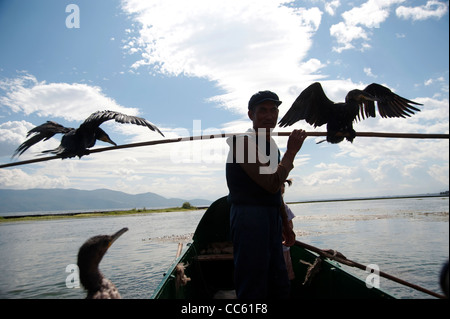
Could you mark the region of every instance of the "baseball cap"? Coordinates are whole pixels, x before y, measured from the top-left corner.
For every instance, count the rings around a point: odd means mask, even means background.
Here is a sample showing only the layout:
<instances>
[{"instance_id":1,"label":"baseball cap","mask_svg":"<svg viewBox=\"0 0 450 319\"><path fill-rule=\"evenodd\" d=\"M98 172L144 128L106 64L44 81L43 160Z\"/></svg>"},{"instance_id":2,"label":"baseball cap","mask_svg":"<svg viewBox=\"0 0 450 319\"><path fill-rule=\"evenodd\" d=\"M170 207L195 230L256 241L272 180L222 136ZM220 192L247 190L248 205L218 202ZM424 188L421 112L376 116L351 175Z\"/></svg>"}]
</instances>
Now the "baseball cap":
<instances>
[{"instance_id":1,"label":"baseball cap","mask_svg":"<svg viewBox=\"0 0 450 319\"><path fill-rule=\"evenodd\" d=\"M255 106L265 101L274 101L277 107L283 102L279 100L279 99L278 95L273 92L267 90L265 91L260 91L252 96L249 101L248 105L248 109L250 109Z\"/></svg>"}]
</instances>

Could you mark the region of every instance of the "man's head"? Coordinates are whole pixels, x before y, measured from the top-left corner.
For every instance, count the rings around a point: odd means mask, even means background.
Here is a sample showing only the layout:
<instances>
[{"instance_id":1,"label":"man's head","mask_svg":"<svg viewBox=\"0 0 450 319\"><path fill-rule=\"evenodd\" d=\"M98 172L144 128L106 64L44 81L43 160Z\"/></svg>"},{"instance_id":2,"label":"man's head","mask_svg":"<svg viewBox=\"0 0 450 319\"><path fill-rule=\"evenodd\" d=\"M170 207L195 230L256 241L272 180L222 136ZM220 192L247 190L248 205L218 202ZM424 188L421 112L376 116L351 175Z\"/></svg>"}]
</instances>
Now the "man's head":
<instances>
[{"instance_id":1,"label":"man's head","mask_svg":"<svg viewBox=\"0 0 450 319\"><path fill-rule=\"evenodd\" d=\"M248 115L253 123L253 127L255 130L263 128L266 129L272 129L276 127L278 116L278 106L282 103L276 94L270 91L260 91L253 95L249 101L248 108Z\"/></svg>"}]
</instances>

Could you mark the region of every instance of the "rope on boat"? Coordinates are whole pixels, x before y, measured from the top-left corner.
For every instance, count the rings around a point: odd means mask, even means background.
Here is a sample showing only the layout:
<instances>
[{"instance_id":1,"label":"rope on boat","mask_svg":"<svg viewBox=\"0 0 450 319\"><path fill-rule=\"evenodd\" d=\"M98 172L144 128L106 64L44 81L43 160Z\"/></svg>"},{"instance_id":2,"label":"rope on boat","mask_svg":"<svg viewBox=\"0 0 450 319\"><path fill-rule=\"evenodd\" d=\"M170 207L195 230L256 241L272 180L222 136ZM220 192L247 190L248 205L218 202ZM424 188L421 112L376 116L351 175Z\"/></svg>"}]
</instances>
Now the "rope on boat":
<instances>
[{"instance_id":1,"label":"rope on boat","mask_svg":"<svg viewBox=\"0 0 450 319\"><path fill-rule=\"evenodd\" d=\"M323 257L330 259L349 266L358 268L366 271L369 267L348 259L345 256L338 252L334 253L336 251L330 249L324 250L302 242L296 240L295 245L305 248L318 254ZM441 294L436 293L420 286L413 284L403 280L381 271L379 271L379 275L383 277L417 290L428 294L441 299L447 299L447 297Z\"/></svg>"},{"instance_id":2,"label":"rope on boat","mask_svg":"<svg viewBox=\"0 0 450 319\"><path fill-rule=\"evenodd\" d=\"M306 273L304 281L302 285L309 285L312 281L313 277L318 273L320 272L321 268L322 259L318 257L317 257L312 265L311 263L310 263L303 260L300 260L300 262L309 266Z\"/></svg>"},{"instance_id":3,"label":"rope on boat","mask_svg":"<svg viewBox=\"0 0 450 319\"><path fill-rule=\"evenodd\" d=\"M177 293L178 292L180 287L185 286L190 280L191 282L191 278L187 277L185 273L185 269L190 265L188 264L180 263L179 262L175 268L176 272L176 280L175 285Z\"/></svg>"},{"instance_id":4,"label":"rope on boat","mask_svg":"<svg viewBox=\"0 0 450 319\"><path fill-rule=\"evenodd\" d=\"M222 134L203 135L157 140L120 145L116 146L99 148L89 150L89 154L97 153L114 150L147 146L162 144L176 143L186 141L207 140L217 138L225 138L237 135L247 134L249 133L220 133ZM430 139L449 139L449 134L433 134L411 133L394 133L372 132L356 132L356 136L363 137L394 138ZM51 156L47 157L44 157L0 165L0 168L4 168L52 160L62 158L58 156ZM306 136L326 136L327 132L306 132ZM285 137L289 136L292 132L273 132L273 136L280 136Z\"/></svg>"}]
</instances>

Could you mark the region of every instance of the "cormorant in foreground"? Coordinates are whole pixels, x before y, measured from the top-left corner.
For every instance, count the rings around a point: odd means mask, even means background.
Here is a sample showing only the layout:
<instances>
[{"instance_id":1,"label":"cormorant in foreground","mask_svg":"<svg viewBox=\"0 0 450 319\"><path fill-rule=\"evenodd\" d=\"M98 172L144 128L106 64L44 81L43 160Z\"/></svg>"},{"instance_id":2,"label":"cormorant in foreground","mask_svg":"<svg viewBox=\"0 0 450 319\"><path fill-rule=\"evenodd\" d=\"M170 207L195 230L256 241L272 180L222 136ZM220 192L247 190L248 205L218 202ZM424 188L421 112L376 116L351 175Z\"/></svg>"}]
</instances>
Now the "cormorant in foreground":
<instances>
[{"instance_id":1,"label":"cormorant in foreground","mask_svg":"<svg viewBox=\"0 0 450 319\"><path fill-rule=\"evenodd\" d=\"M124 233L129 229L127 228L123 228L112 235L101 235L95 236L87 240L81 247L78 254L78 262L80 282L84 286L88 293L86 299L120 299L121 297L115 285L108 279L103 276L98 267L104 255L113 242L119 238Z\"/></svg>"},{"instance_id":2,"label":"cormorant in foreground","mask_svg":"<svg viewBox=\"0 0 450 319\"><path fill-rule=\"evenodd\" d=\"M316 82L308 87L299 95L283 118L279 122L279 126L284 127L289 126L300 120L304 120L315 127L321 126L327 123L327 141L331 143L340 143L345 137L348 141L352 142L356 135L352 125L354 121L371 117L375 117L375 101L377 102L378 110L381 117L410 117L409 113L414 114L414 111L421 111L410 104L423 105L406 99L394 93L388 88L378 84L372 83L363 90L353 90L348 92L344 103L335 103L327 98L320 83Z\"/></svg>"},{"instance_id":3,"label":"cormorant in foreground","mask_svg":"<svg viewBox=\"0 0 450 319\"><path fill-rule=\"evenodd\" d=\"M164 136L156 126L143 118L127 115L113 111L97 111L89 116L77 129L71 128L67 128L53 121L49 121L28 131L27 137L33 135L19 146L12 156L19 156L32 146L40 141L49 139L58 133L64 134L61 140L59 147L53 150L48 150L41 153L52 153L62 158L81 157L89 154L89 148L93 147L98 139L116 146L117 144L111 140L106 132L99 127L103 122L114 119L117 122L134 124L147 127L151 130L156 131Z\"/></svg>"}]
</instances>

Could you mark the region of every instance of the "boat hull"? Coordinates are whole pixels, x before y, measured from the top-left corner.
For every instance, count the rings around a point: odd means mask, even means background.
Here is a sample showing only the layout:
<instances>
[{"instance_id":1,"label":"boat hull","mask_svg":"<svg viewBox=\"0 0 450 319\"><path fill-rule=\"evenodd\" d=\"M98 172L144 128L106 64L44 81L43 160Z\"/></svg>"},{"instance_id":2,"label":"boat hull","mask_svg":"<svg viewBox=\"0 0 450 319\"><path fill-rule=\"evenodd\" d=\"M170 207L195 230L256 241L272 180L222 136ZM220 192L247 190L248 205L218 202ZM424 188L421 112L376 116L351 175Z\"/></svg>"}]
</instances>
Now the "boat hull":
<instances>
[{"instance_id":1,"label":"boat hull","mask_svg":"<svg viewBox=\"0 0 450 319\"><path fill-rule=\"evenodd\" d=\"M206 299L223 298L230 299L235 298L233 276L234 278L234 265L231 244L229 240L229 213L230 207L225 197L219 199L210 206L200 221L194 234L193 241L184 254L173 263L152 297L156 299ZM358 278L346 271L338 263L322 258L300 246L292 246L290 251L295 277L291 284L291 297L297 299L326 299L335 298L344 299L348 298L353 299L357 298L372 299L392 299L392 296L374 287L369 288L364 280ZM320 270L309 274L311 279L305 283L309 267L316 262L320 264Z\"/></svg>"}]
</instances>

